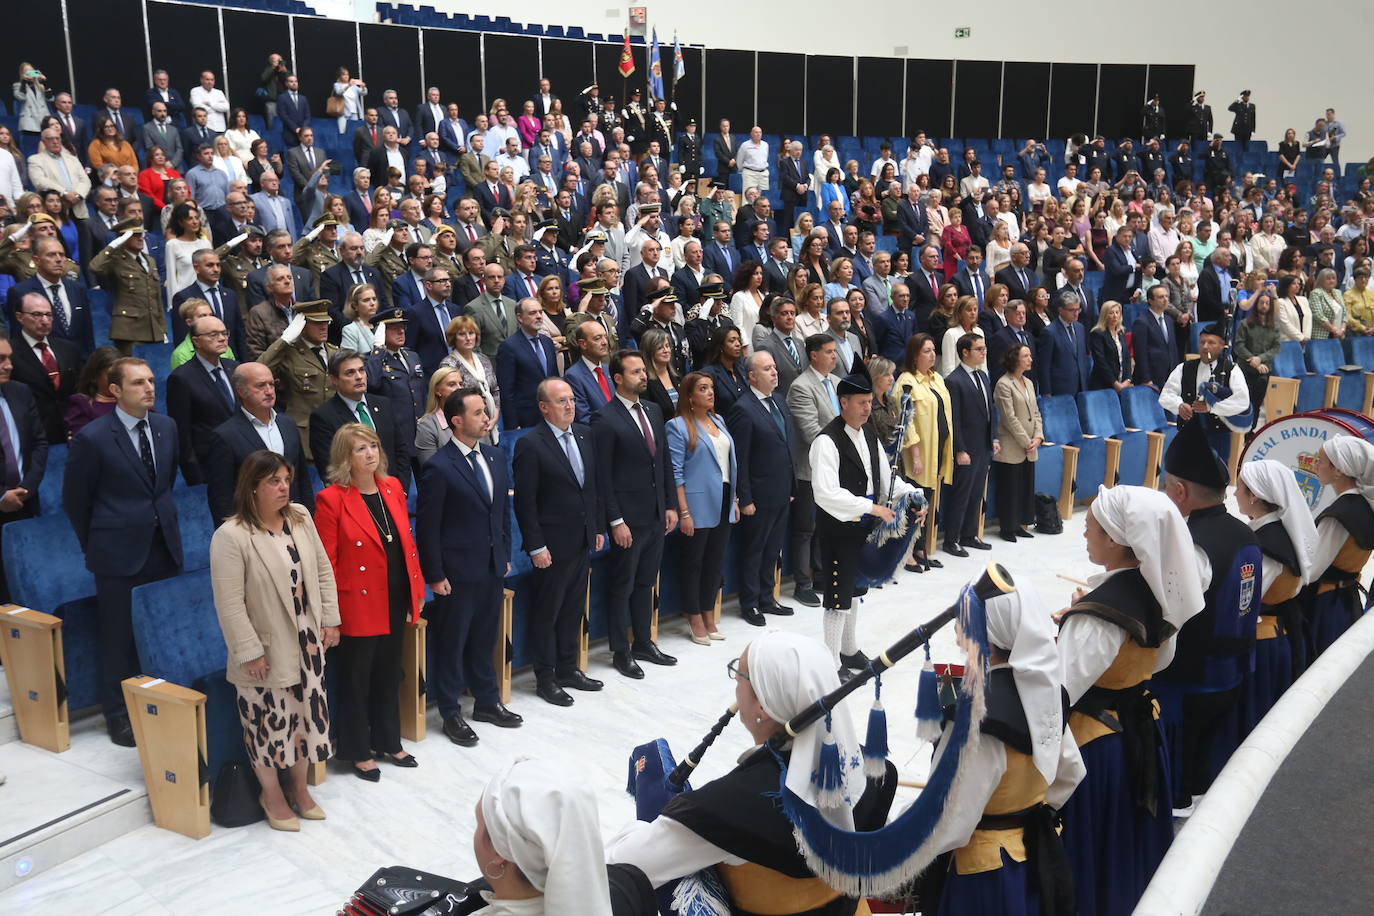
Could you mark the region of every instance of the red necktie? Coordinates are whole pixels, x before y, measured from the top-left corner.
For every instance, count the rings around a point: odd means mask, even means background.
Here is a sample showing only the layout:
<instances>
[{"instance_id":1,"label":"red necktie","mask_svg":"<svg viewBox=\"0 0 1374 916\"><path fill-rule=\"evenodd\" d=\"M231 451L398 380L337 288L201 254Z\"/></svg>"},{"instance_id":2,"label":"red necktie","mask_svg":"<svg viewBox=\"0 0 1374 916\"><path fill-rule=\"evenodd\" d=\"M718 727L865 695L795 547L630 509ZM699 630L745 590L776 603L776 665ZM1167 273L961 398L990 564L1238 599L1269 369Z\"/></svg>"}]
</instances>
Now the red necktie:
<instances>
[{"instance_id":1,"label":"red necktie","mask_svg":"<svg viewBox=\"0 0 1374 916\"><path fill-rule=\"evenodd\" d=\"M468 235L469 241L474 243L478 240L475 234L475 230L471 224L466 225L466 230Z\"/></svg>"},{"instance_id":2,"label":"red necktie","mask_svg":"<svg viewBox=\"0 0 1374 916\"><path fill-rule=\"evenodd\" d=\"M531 276L525 278L527 283L531 297L537 297L537 292L535 282Z\"/></svg>"},{"instance_id":3,"label":"red necktie","mask_svg":"<svg viewBox=\"0 0 1374 916\"><path fill-rule=\"evenodd\" d=\"M594 371L596 377L601 391L604 397L609 401L611 397L611 392L603 367L597 366Z\"/></svg>"},{"instance_id":4,"label":"red necktie","mask_svg":"<svg viewBox=\"0 0 1374 916\"><path fill-rule=\"evenodd\" d=\"M374 126L371 130L371 137L374 147L377 143L377 132Z\"/></svg>"},{"instance_id":5,"label":"red necktie","mask_svg":"<svg viewBox=\"0 0 1374 916\"><path fill-rule=\"evenodd\" d=\"M47 373L54 388L60 388L61 382L60 371L57 363L46 341L37 343L40 353L40 359Z\"/></svg>"},{"instance_id":6,"label":"red necktie","mask_svg":"<svg viewBox=\"0 0 1374 916\"><path fill-rule=\"evenodd\" d=\"M656 453L656 444L655 439L648 422L642 405L637 402L634 405L634 410L646 442L646 446L651 457L654 457Z\"/></svg>"}]
</instances>

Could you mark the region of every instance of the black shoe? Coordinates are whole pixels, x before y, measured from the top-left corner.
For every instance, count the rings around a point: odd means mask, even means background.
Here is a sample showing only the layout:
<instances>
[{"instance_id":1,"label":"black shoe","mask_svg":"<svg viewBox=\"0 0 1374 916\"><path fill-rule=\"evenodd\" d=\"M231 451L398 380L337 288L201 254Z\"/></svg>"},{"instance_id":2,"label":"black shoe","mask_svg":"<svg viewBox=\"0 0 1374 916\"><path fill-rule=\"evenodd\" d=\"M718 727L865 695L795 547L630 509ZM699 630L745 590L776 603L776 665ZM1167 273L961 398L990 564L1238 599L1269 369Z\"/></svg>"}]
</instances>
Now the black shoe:
<instances>
[{"instance_id":1,"label":"black shoe","mask_svg":"<svg viewBox=\"0 0 1374 916\"><path fill-rule=\"evenodd\" d=\"M643 670L627 652L614 652L613 657L613 667L623 676L634 679L643 679L645 675Z\"/></svg>"},{"instance_id":2,"label":"black shoe","mask_svg":"<svg viewBox=\"0 0 1374 916\"><path fill-rule=\"evenodd\" d=\"M968 541L962 543L964 547L980 550L992 550L991 545L976 537Z\"/></svg>"},{"instance_id":3,"label":"black shoe","mask_svg":"<svg viewBox=\"0 0 1374 916\"><path fill-rule=\"evenodd\" d=\"M559 688L568 688L585 691L599 691L603 689L604 682L589 677L579 670L575 669L571 674L558 676L555 682Z\"/></svg>"},{"instance_id":4,"label":"black shoe","mask_svg":"<svg viewBox=\"0 0 1374 916\"><path fill-rule=\"evenodd\" d=\"M821 603L820 597L812 587L795 589L793 597L796 601L805 606L810 607L819 607Z\"/></svg>"},{"instance_id":5,"label":"black shoe","mask_svg":"<svg viewBox=\"0 0 1374 916\"><path fill-rule=\"evenodd\" d=\"M1017 535L1011 531L1007 533L1002 533L999 535L1002 540L1014 543L1017 539Z\"/></svg>"},{"instance_id":6,"label":"black shoe","mask_svg":"<svg viewBox=\"0 0 1374 916\"><path fill-rule=\"evenodd\" d=\"M791 616L795 614L794 608L782 605L776 602L759 605L759 609L762 613L780 616Z\"/></svg>"},{"instance_id":7,"label":"black shoe","mask_svg":"<svg viewBox=\"0 0 1374 916\"><path fill-rule=\"evenodd\" d=\"M443 732L451 742L464 747L472 747L478 745L479 738L461 716L454 716L444 719L442 727Z\"/></svg>"},{"instance_id":8,"label":"black shoe","mask_svg":"<svg viewBox=\"0 0 1374 916\"><path fill-rule=\"evenodd\" d=\"M106 720L108 734L112 743L122 747L136 747L136 742L131 723L127 716L120 715Z\"/></svg>"},{"instance_id":9,"label":"black shoe","mask_svg":"<svg viewBox=\"0 0 1374 916\"><path fill-rule=\"evenodd\" d=\"M677 659L663 652L652 642L632 644L631 656L635 659L662 666L672 666L677 664Z\"/></svg>"},{"instance_id":10,"label":"black shoe","mask_svg":"<svg viewBox=\"0 0 1374 916\"><path fill-rule=\"evenodd\" d=\"M404 757L397 757L387 753L382 753L378 754L374 754L373 760L384 761L401 768L419 768L418 760L412 755L408 754Z\"/></svg>"},{"instance_id":11,"label":"black shoe","mask_svg":"<svg viewBox=\"0 0 1374 916\"><path fill-rule=\"evenodd\" d=\"M524 721L521 716L511 711L499 703L489 706L475 706L472 715L472 720L491 724L504 728L519 728Z\"/></svg>"},{"instance_id":12,"label":"black shoe","mask_svg":"<svg viewBox=\"0 0 1374 916\"><path fill-rule=\"evenodd\" d=\"M861 650L852 655L840 653L840 661L845 668L860 671L867 669L872 664L870 660Z\"/></svg>"},{"instance_id":13,"label":"black shoe","mask_svg":"<svg viewBox=\"0 0 1374 916\"><path fill-rule=\"evenodd\" d=\"M1017 537L1024 538L1033 538L1035 535L1025 528L1023 527L1017 529L1015 533Z\"/></svg>"},{"instance_id":14,"label":"black shoe","mask_svg":"<svg viewBox=\"0 0 1374 916\"><path fill-rule=\"evenodd\" d=\"M931 557L927 557L924 562L927 569L936 568L943 568L943 563L937 559Z\"/></svg>"},{"instance_id":15,"label":"black shoe","mask_svg":"<svg viewBox=\"0 0 1374 916\"><path fill-rule=\"evenodd\" d=\"M742 619L753 626L762 627L766 626L766 620L763 614L756 608L745 608L740 611Z\"/></svg>"},{"instance_id":16,"label":"black shoe","mask_svg":"<svg viewBox=\"0 0 1374 916\"><path fill-rule=\"evenodd\" d=\"M846 667L841 667L838 671L838 673L841 684L846 683L854 678L856 675Z\"/></svg>"},{"instance_id":17,"label":"black shoe","mask_svg":"<svg viewBox=\"0 0 1374 916\"><path fill-rule=\"evenodd\" d=\"M945 552L956 557L965 558L969 556L968 552L957 543L946 544L944 548Z\"/></svg>"},{"instance_id":18,"label":"black shoe","mask_svg":"<svg viewBox=\"0 0 1374 916\"><path fill-rule=\"evenodd\" d=\"M904 570L915 573L920 574L924 572L926 568L922 563L906 563L903 567Z\"/></svg>"},{"instance_id":19,"label":"black shoe","mask_svg":"<svg viewBox=\"0 0 1374 916\"><path fill-rule=\"evenodd\" d=\"M553 706L567 707L573 705L574 700L568 693L559 686L553 683L543 683L538 685L536 692L537 696Z\"/></svg>"},{"instance_id":20,"label":"black shoe","mask_svg":"<svg viewBox=\"0 0 1374 916\"><path fill-rule=\"evenodd\" d=\"M375 767L369 770L360 769L355 763L352 767L353 774L359 779L373 783L379 782L381 778L381 773L380 768Z\"/></svg>"}]
</instances>

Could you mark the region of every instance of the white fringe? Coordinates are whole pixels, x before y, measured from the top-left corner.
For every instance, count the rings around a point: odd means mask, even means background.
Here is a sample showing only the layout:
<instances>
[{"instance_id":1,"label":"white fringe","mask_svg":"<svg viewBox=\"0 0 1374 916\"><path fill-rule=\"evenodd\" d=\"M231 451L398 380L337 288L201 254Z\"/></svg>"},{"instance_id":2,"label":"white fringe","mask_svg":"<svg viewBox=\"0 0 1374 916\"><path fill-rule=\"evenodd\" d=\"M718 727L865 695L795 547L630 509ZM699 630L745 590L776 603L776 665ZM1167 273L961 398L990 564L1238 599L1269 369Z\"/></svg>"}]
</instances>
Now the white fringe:
<instances>
[{"instance_id":1,"label":"white fringe","mask_svg":"<svg viewBox=\"0 0 1374 916\"><path fill-rule=\"evenodd\" d=\"M671 904L673 909L681 916L731 916L731 908L728 902L722 898L717 888L709 881L703 880L704 872L696 872L681 879L674 890Z\"/></svg>"}]
</instances>

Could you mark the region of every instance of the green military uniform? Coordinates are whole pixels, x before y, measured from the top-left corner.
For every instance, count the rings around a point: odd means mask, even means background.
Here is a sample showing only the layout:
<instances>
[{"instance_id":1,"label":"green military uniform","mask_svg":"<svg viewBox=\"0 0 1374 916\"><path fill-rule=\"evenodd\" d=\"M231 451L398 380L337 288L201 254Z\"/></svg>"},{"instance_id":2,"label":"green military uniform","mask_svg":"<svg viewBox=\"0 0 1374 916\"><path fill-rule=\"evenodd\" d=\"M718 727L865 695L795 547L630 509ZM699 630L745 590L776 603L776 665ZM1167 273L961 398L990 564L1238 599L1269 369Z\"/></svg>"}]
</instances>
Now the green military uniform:
<instances>
[{"instance_id":1,"label":"green military uniform","mask_svg":"<svg viewBox=\"0 0 1374 916\"><path fill-rule=\"evenodd\" d=\"M92 273L103 278L105 287L114 297L109 337L121 351L129 354L134 343L162 343L167 336L160 278L156 266L145 250L136 252L122 246L117 248L106 247L93 257L88 267ZM117 233L132 232L142 235L144 231L140 219L131 218L118 223L112 230Z\"/></svg>"},{"instance_id":2,"label":"green military uniform","mask_svg":"<svg viewBox=\"0 0 1374 916\"><path fill-rule=\"evenodd\" d=\"M254 303L248 302L247 289L247 276L252 271L269 265L268 259L261 257L251 257L241 252L242 245L231 248L227 244L216 247L215 252L221 263L221 283L234 290L238 296L243 319L246 320L249 310ZM261 237L262 231L256 227L250 227L249 232Z\"/></svg>"},{"instance_id":3,"label":"green military uniform","mask_svg":"<svg viewBox=\"0 0 1374 916\"><path fill-rule=\"evenodd\" d=\"M21 247L8 234L0 238L0 274L12 275L16 284L24 282L37 274L37 268L32 257L33 237L30 232L28 237L30 241L28 247ZM64 263L64 275L72 279L80 279L79 266L71 258L65 258ZM41 221L53 222L52 218L46 214L37 214L29 220L30 224Z\"/></svg>"},{"instance_id":4,"label":"green military uniform","mask_svg":"<svg viewBox=\"0 0 1374 916\"><path fill-rule=\"evenodd\" d=\"M311 270L315 279L315 294L319 294L321 276L323 272L341 261L341 256L336 246L324 242L318 237L309 240L304 236L293 245L292 263ZM337 227L338 223L332 216L322 215L314 221L313 227Z\"/></svg>"},{"instance_id":5,"label":"green military uniform","mask_svg":"<svg viewBox=\"0 0 1374 916\"><path fill-rule=\"evenodd\" d=\"M388 244L375 248L365 259L367 264L376 268L382 275L387 286L388 294L395 279L409 270L409 266L402 253L398 252L392 245Z\"/></svg>"},{"instance_id":6,"label":"green military uniform","mask_svg":"<svg viewBox=\"0 0 1374 916\"><path fill-rule=\"evenodd\" d=\"M258 357L258 361L270 368L276 377L280 395L285 397L285 411L296 424L307 460L312 460L309 444L309 421L311 413L335 395L334 384L325 367L339 347L327 342L318 345L322 350L323 363L306 340L299 338L291 343L279 337ZM308 321L330 322L328 300L298 302L294 307L295 312L305 314Z\"/></svg>"},{"instance_id":7,"label":"green military uniform","mask_svg":"<svg viewBox=\"0 0 1374 916\"><path fill-rule=\"evenodd\" d=\"M515 247L522 243L512 241L509 235L490 233L479 240L478 245L482 250L486 258L487 263L499 263L507 275L513 272L515 268L513 252Z\"/></svg>"}]
</instances>

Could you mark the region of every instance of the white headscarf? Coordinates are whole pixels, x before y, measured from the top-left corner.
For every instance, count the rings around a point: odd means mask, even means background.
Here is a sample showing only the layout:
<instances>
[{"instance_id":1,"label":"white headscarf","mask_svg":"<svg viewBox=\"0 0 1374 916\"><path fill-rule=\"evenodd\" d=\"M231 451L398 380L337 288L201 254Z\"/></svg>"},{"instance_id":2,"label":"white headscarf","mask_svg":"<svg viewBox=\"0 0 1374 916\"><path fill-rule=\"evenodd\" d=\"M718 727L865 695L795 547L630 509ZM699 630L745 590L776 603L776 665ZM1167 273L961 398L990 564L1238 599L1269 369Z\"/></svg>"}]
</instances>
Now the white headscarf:
<instances>
[{"instance_id":1,"label":"white headscarf","mask_svg":"<svg viewBox=\"0 0 1374 916\"><path fill-rule=\"evenodd\" d=\"M1032 755L1035 766L1048 784L1054 784L1057 775L1064 731L1061 696L1061 665L1056 640L1056 628L1049 613L1045 609L1035 588L1023 577L1018 577L1016 591L989 599L986 603L987 635L990 644L1009 651L1009 661L1030 731Z\"/></svg>"},{"instance_id":2,"label":"white headscarf","mask_svg":"<svg viewBox=\"0 0 1374 916\"><path fill-rule=\"evenodd\" d=\"M566 761L519 758L492 777L483 793L481 803L483 817L495 851L503 858L515 863L532 885L546 896L545 913L574 912L588 916L611 916L609 889L595 794L590 789L591 781Z\"/></svg>"},{"instance_id":3,"label":"white headscarf","mask_svg":"<svg viewBox=\"0 0 1374 916\"><path fill-rule=\"evenodd\" d=\"M1317 574L1312 568L1317 533L1309 507L1298 487L1292 470L1280 462L1272 459L1245 462L1240 466L1239 477L1255 496L1277 507L1281 522L1292 544L1299 566L1299 573L1305 585Z\"/></svg>"},{"instance_id":4,"label":"white headscarf","mask_svg":"<svg viewBox=\"0 0 1374 916\"><path fill-rule=\"evenodd\" d=\"M829 651L817 640L789 633L769 632L749 643L747 668L749 682L765 713L776 722L784 723L839 686L838 674ZM791 792L824 814L831 823L846 830L854 830L852 810L865 789L860 746L848 710L842 706L831 710L831 734L838 748L843 772L843 793L848 805L838 808L821 806L817 801L818 791L811 778L818 765L826 730L823 720L805 729L794 739L786 785Z\"/></svg>"},{"instance_id":5,"label":"white headscarf","mask_svg":"<svg viewBox=\"0 0 1374 916\"><path fill-rule=\"evenodd\" d=\"M1140 563L1140 571L1162 609L1163 618L1177 630L1203 609L1204 601L1196 552L1184 519L1176 506L1161 492L1137 486L1119 486L1109 489L1101 487L1089 509L1115 543L1132 548Z\"/></svg>"},{"instance_id":6,"label":"white headscarf","mask_svg":"<svg viewBox=\"0 0 1374 916\"><path fill-rule=\"evenodd\" d=\"M1328 440L1322 447L1331 463L1344 475L1355 478L1360 494L1374 506L1374 446L1364 439L1356 436L1341 436Z\"/></svg>"}]
</instances>

